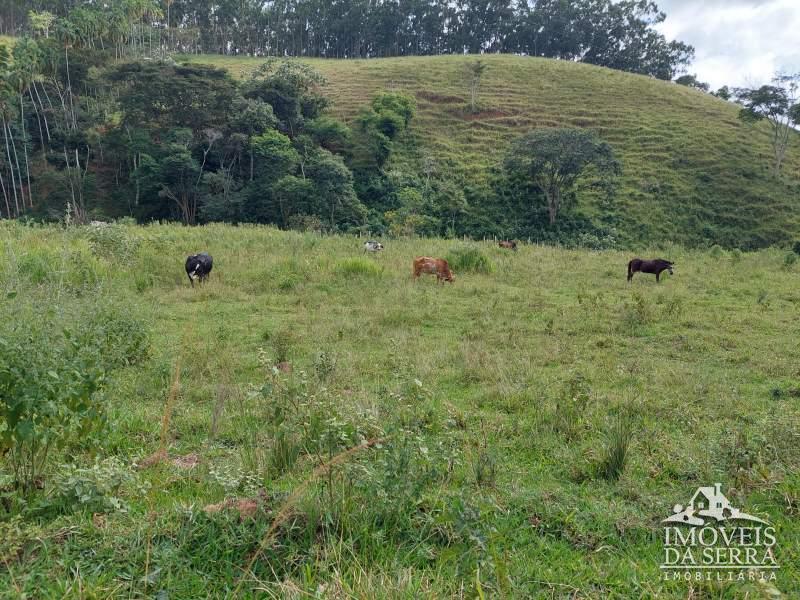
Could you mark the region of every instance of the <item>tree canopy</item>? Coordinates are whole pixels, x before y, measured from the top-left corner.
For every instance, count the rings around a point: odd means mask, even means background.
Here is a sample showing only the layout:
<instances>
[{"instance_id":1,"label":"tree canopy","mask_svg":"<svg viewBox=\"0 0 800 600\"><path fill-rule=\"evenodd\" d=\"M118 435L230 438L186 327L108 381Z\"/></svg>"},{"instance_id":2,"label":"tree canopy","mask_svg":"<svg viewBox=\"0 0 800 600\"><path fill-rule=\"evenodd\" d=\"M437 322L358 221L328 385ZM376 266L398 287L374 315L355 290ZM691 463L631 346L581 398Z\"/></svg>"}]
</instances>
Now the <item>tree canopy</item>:
<instances>
[{"instance_id":1,"label":"tree canopy","mask_svg":"<svg viewBox=\"0 0 800 600\"><path fill-rule=\"evenodd\" d=\"M554 225L559 214L565 206L576 201L576 185L581 178L593 178L592 185L608 189L620 171L620 167L609 144L601 140L594 134L586 130L562 128L534 130L514 142L506 157L505 168L510 177L516 178L532 183L536 192L540 193L546 201L550 226Z\"/></svg>"},{"instance_id":2,"label":"tree canopy","mask_svg":"<svg viewBox=\"0 0 800 600\"><path fill-rule=\"evenodd\" d=\"M738 115L743 121L752 123L766 120L772 130L771 141L774 153L774 159L773 166L776 173L780 172L793 131L800 125L800 103L797 92L800 87L800 75L777 76L771 85L765 85L755 88L738 88L734 90L734 96L742 106Z\"/></svg>"},{"instance_id":3,"label":"tree canopy","mask_svg":"<svg viewBox=\"0 0 800 600\"><path fill-rule=\"evenodd\" d=\"M152 53L176 52L348 58L501 52L574 60L653 76L670 80L693 58L694 48L679 41L667 40L655 27L667 17L652 0L441 0L339 0L332 2L321 0L215 0L188 0L157 2L153 0L114 0L100 4L86 4L73 0L9 0L1 11L0 31L14 35L26 30L50 34L53 14L70 19L72 37L92 45L114 47L119 55L127 52L131 43Z\"/></svg>"}]
</instances>

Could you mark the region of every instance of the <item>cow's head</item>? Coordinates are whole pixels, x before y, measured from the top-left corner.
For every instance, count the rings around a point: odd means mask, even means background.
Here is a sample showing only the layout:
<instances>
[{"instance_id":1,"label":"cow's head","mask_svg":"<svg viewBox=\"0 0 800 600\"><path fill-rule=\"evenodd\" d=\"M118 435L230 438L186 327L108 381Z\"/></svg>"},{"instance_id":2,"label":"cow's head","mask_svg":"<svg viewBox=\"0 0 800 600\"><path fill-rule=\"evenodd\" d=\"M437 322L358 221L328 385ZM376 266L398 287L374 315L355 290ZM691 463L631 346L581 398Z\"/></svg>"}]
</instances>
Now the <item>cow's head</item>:
<instances>
[{"instance_id":1,"label":"cow's head","mask_svg":"<svg viewBox=\"0 0 800 600\"><path fill-rule=\"evenodd\" d=\"M453 272L448 270L448 271L445 277L444 276L444 281L451 282L449 283L454 283L455 279L455 276Z\"/></svg>"}]
</instances>

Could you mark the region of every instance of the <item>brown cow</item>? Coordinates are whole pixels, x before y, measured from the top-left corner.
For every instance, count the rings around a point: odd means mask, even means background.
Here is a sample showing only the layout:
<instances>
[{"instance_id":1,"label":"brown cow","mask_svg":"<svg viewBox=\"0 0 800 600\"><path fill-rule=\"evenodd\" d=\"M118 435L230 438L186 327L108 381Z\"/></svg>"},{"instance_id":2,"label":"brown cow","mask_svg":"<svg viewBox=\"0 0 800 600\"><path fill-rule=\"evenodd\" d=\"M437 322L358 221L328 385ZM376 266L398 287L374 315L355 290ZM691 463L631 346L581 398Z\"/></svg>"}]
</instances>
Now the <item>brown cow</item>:
<instances>
[{"instance_id":1,"label":"brown cow","mask_svg":"<svg viewBox=\"0 0 800 600\"><path fill-rule=\"evenodd\" d=\"M498 245L499 245L500 248L509 249L516 251L517 251L517 245L516 241L512 240L503 240L505 241L500 241Z\"/></svg>"},{"instance_id":2,"label":"brown cow","mask_svg":"<svg viewBox=\"0 0 800 600\"><path fill-rule=\"evenodd\" d=\"M416 257L413 262L413 272L414 282L418 279L421 273L434 274L437 278L437 282L443 283L446 281L453 283L455 279L454 274L452 273L446 260L428 257Z\"/></svg>"}]
</instances>

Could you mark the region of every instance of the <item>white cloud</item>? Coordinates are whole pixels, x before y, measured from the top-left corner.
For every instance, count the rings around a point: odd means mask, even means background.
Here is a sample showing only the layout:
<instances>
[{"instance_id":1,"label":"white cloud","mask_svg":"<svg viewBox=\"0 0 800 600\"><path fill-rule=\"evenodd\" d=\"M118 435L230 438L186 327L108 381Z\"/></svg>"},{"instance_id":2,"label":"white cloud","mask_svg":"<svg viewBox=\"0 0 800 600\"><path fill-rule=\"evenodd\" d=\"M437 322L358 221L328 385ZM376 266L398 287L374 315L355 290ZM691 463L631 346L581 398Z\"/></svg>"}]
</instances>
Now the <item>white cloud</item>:
<instances>
[{"instance_id":1,"label":"white cloud","mask_svg":"<svg viewBox=\"0 0 800 600\"><path fill-rule=\"evenodd\" d=\"M696 50L696 58L689 71L696 74L700 80L708 82L715 89L723 85L735 86L754 85L768 82L776 71L789 72L800 72L800 46L798 42L800 27L800 0L713 0L701 2L694 0L663 0L658 4L667 15L667 20L657 28L670 39L676 39L692 44Z\"/></svg>"}]
</instances>

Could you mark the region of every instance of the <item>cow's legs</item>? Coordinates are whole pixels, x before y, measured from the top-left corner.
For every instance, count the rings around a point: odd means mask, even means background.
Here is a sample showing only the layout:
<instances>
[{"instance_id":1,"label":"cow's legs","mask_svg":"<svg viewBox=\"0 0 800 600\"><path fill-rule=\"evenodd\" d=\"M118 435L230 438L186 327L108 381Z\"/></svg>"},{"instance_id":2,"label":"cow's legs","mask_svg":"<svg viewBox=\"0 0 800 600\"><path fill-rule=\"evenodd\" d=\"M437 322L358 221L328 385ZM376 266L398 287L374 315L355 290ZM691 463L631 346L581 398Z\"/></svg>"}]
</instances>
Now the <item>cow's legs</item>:
<instances>
[{"instance_id":1,"label":"cow's legs","mask_svg":"<svg viewBox=\"0 0 800 600\"><path fill-rule=\"evenodd\" d=\"M658 272L657 271L656 276L657 283L660 283L660 272Z\"/></svg>"}]
</instances>

